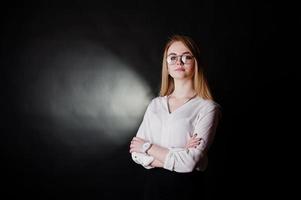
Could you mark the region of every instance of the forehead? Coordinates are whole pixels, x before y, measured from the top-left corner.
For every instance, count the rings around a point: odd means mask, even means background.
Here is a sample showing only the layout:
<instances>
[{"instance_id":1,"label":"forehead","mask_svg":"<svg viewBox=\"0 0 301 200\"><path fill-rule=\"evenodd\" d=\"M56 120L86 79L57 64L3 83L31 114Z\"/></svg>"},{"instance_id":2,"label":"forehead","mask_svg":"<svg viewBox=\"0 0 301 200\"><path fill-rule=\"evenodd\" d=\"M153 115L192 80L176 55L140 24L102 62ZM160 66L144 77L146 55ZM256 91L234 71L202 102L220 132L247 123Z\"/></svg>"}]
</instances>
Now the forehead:
<instances>
[{"instance_id":1,"label":"forehead","mask_svg":"<svg viewBox=\"0 0 301 200\"><path fill-rule=\"evenodd\" d=\"M173 53L180 54L185 53L183 52L188 52L192 53L191 52L181 41L177 41L173 43L172 43L170 47L168 49L167 54Z\"/></svg>"}]
</instances>

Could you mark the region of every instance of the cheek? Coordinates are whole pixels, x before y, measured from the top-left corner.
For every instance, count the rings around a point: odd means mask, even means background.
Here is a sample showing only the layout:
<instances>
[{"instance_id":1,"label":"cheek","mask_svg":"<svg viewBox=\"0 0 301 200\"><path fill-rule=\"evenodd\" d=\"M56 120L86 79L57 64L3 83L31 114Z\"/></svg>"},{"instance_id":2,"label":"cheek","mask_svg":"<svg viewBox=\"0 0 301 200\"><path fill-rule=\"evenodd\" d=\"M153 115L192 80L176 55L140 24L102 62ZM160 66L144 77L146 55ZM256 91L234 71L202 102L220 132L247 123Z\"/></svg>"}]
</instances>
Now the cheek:
<instances>
[{"instance_id":1,"label":"cheek","mask_svg":"<svg viewBox=\"0 0 301 200\"><path fill-rule=\"evenodd\" d=\"M194 67L190 67L186 69L187 74L192 75L194 74Z\"/></svg>"},{"instance_id":2,"label":"cheek","mask_svg":"<svg viewBox=\"0 0 301 200\"><path fill-rule=\"evenodd\" d=\"M173 74L173 70L172 67L168 67L167 70L168 68L168 73L171 74Z\"/></svg>"}]
</instances>

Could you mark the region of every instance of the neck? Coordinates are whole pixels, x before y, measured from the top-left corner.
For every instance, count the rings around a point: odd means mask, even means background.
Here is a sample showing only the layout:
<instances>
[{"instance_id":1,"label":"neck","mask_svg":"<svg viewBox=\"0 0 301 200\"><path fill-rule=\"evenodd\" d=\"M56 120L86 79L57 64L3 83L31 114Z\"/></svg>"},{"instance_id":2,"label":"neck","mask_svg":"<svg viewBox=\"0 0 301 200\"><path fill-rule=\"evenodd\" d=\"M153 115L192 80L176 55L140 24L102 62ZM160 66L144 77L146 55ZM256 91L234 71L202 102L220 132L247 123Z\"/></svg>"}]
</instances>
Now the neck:
<instances>
[{"instance_id":1,"label":"neck","mask_svg":"<svg viewBox=\"0 0 301 200\"><path fill-rule=\"evenodd\" d=\"M175 79L174 80L174 91L172 93L173 96L177 98L185 98L193 96L195 94L195 90L193 88L193 83L192 79L179 80Z\"/></svg>"}]
</instances>

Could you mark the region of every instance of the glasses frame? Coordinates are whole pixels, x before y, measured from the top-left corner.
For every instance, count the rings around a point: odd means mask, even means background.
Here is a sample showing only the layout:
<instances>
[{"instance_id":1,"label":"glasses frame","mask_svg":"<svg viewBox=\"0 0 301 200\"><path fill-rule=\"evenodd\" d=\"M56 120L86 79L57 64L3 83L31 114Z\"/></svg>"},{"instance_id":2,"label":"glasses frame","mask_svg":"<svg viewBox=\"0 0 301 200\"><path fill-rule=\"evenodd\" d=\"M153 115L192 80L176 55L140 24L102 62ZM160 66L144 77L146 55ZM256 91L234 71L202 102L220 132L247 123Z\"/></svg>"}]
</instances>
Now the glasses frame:
<instances>
[{"instance_id":1,"label":"glasses frame","mask_svg":"<svg viewBox=\"0 0 301 200\"><path fill-rule=\"evenodd\" d=\"M178 60L179 56L180 58L181 63L185 64L189 64L191 63L187 62L187 59L183 59L183 56L190 56L192 58L191 61L193 60L194 56L190 54L189 54L185 53L187 54L178 55L172 54L167 56L166 58L167 64L172 65L176 64ZM175 61L169 60L169 57L176 57L176 60Z\"/></svg>"}]
</instances>

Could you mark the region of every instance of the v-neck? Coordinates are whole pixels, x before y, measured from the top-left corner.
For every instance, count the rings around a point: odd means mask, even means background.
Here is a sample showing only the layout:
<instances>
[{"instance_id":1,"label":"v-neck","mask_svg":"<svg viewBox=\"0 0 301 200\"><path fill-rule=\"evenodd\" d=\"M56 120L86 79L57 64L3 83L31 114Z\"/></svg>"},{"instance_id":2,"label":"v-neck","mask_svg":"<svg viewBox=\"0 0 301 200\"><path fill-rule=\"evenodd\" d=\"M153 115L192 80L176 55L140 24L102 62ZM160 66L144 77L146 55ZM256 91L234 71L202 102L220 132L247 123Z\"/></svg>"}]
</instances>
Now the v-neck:
<instances>
[{"instance_id":1,"label":"v-neck","mask_svg":"<svg viewBox=\"0 0 301 200\"><path fill-rule=\"evenodd\" d=\"M170 109L169 103L168 101L168 97L170 96L166 95L165 98L165 104L167 111L168 115L172 115L179 110L183 109L181 108L183 107L197 97L197 95L195 95L192 97L187 101L183 104L171 112Z\"/></svg>"}]
</instances>

